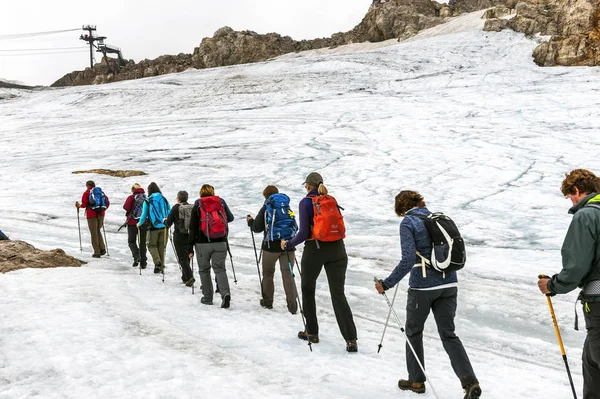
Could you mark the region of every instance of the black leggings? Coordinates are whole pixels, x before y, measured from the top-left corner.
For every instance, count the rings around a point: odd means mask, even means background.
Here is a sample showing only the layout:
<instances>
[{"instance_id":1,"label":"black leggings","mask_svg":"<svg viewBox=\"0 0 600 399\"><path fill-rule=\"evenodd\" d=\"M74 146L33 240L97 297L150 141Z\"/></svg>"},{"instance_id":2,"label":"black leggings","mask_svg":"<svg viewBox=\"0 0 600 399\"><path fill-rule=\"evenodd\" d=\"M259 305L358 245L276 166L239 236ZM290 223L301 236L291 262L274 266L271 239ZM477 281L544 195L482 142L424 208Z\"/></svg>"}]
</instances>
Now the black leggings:
<instances>
[{"instance_id":1,"label":"black leggings","mask_svg":"<svg viewBox=\"0 0 600 399\"><path fill-rule=\"evenodd\" d=\"M302 280L301 285L303 304L303 309L306 320L306 329L309 334L318 334L319 330L316 312L315 294L317 278L324 266L326 272L335 316L341 333L345 340L356 339L357 335L352 313L344 292L345 279L348 260L343 240L332 242L319 242L320 249L317 249L315 240L305 242L301 263Z\"/></svg>"}]
</instances>

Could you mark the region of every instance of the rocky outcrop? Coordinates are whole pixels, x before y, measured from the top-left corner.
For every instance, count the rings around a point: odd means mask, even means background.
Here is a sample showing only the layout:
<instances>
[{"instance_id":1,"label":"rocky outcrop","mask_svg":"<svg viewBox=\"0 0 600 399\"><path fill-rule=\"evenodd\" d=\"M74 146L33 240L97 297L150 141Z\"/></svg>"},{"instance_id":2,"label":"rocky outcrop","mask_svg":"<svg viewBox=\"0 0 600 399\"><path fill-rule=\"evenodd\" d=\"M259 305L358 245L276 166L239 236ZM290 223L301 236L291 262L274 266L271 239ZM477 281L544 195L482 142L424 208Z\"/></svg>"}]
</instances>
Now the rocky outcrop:
<instances>
[{"instance_id":1,"label":"rocky outcrop","mask_svg":"<svg viewBox=\"0 0 600 399\"><path fill-rule=\"evenodd\" d=\"M68 255L61 249L56 249L48 251L42 251L23 241L11 240L2 240L0 243L0 273L4 273L25 268L43 268L66 267L78 267L86 263Z\"/></svg>"},{"instance_id":2,"label":"rocky outcrop","mask_svg":"<svg viewBox=\"0 0 600 399\"><path fill-rule=\"evenodd\" d=\"M152 60L145 59L136 64L133 60L130 60L123 65L119 65L115 59L109 58L103 58L102 62L98 63L92 68L87 68L83 71L75 71L64 76L52 84L51 87L77 86L81 85L98 84L143 78L184 71L192 67L192 55L182 53L175 56L171 55L164 55Z\"/></svg>"},{"instance_id":3,"label":"rocky outcrop","mask_svg":"<svg viewBox=\"0 0 600 399\"><path fill-rule=\"evenodd\" d=\"M72 174L100 174L123 178L127 177L138 176L146 175L146 173L142 171L136 170L119 170L97 169L91 169L93 170L77 171L72 172Z\"/></svg>"},{"instance_id":4,"label":"rocky outcrop","mask_svg":"<svg viewBox=\"0 0 600 399\"><path fill-rule=\"evenodd\" d=\"M533 53L534 61L540 66L570 66L574 65L583 66L595 66L600 65L600 2L587 0L521 0L515 6L515 15L505 26L516 31L530 35L539 34L545 36L551 36L549 40L542 43L535 48ZM498 23L493 20L486 21L484 30L494 30Z\"/></svg>"}]
</instances>

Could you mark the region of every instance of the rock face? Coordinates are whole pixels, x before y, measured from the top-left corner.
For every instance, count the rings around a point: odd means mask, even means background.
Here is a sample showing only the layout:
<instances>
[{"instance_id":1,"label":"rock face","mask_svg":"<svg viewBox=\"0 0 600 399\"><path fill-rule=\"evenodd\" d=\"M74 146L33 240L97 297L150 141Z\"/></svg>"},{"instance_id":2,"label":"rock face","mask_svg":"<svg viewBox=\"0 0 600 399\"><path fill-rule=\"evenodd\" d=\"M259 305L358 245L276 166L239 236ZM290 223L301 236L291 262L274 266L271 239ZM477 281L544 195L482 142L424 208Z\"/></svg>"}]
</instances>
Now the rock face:
<instances>
[{"instance_id":1,"label":"rock face","mask_svg":"<svg viewBox=\"0 0 600 399\"><path fill-rule=\"evenodd\" d=\"M7 240L2 240L0 243L0 272L4 273L25 268L42 268L65 267L78 267L86 263L68 255L62 249L56 249L48 251L42 251L23 241Z\"/></svg>"},{"instance_id":2,"label":"rock face","mask_svg":"<svg viewBox=\"0 0 600 399\"><path fill-rule=\"evenodd\" d=\"M533 53L534 61L540 66L570 66L574 65L583 66L595 66L600 65L600 2L587 0L576 0L572 1L564 0L521 0L515 6L516 15L506 23L506 27L528 35L539 34L551 37L549 41L542 43L535 48ZM484 30L495 30L499 23L492 19L486 22Z\"/></svg>"},{"instance_id":3,"label":"rock face","mask_svg":"<svg viewBox=\"0 0 600 399\"><path fill-rule=\"evenodd\" d=\"M142 171L136 170L119 170L97 169L91 169L93 170L77 171L72 172L72 174L100 174L123 178L127 177L138 176L146 175L146 173Z\"/></svg>"},{"instance_id":4,"label":"rock face","mask_svg":"<svg viewBox=\"0 0 600 399\"><path fill-rule=\"evenodd\" d=\"M54 83L53 87L103 83L147 77L183 71L189 68L207 68L263 61L288 53L362 42L376 42L391 39L404 40L425 29L441 24L449 17L498 5L514 4L517 0L451 0L449 4L443 4L430 0L380 0L372 3L362 21L350 31L334 33L331 37L297 41L287 36L282 36L276 33L259 34L252 31L235 31L229 27L219 28L212 37L203 39L199 46L194 49L193 54L166 55L153 60L144 60L137 64L131 60L119 67L113 59L107 59L91 68L87 68L83 71L76 71L66 75Z\"/></svg>"}]
</instances>

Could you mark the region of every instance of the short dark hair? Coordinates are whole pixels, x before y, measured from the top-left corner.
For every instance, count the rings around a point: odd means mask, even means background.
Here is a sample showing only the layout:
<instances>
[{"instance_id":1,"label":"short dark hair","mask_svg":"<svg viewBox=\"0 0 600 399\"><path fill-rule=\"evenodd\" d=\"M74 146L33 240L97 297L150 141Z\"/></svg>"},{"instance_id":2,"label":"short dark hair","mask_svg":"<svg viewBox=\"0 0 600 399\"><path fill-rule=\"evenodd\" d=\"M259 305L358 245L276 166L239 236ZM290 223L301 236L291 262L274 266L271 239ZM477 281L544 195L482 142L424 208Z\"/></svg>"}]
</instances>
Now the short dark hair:
<instances>
[{"instance_id":1,"label":"short dark hair","mask_svg":"<svg viewBox=\"0 0 600 399\"><path fill-rule=\"evenodd\" d=\"M424 207L425 205L424 199L418 192L409 190L402 190L395 198L395 211L398 216L405 216L406 212L411 209L417 207Z\"/></svg>"},{"instance_id":2,"label":"short dark hair","mask_svg":"<svg viewBox=\"0 0 600 399\"><path fill-rule=\"evenodd\" d=\"M188 200L188 192L183 190L178 192L177 197L180 202L187 202Z\"/></svg>"},{"instance_id":3,"label":"short dark hair","mask_svg":"<svg viewBox=\"0 0 600 399\"><path fill-rule=\"evenodd\" d=\"M95 185L94 181L90 180L89 179L86 183L86 187L91 187L89 188L95 187Z\"/></svg>"},{"instance_id":4,"label":"short dark hair","mask_svg":"<svg viewBox=\"0 0 600 399\"><path fill-rule=\"evenodd\" d=\"M272 185L267 185L269 186L266 186L262 193L265 199L269 198L272 194L274 194L279 193L278 189L276 186Z\"/></svg>"},{"instance_id":5,"label":"short dark hair","mask_svg":"<svg viewBox=\"0 0 600 399\"><path fill-rule=\"evenodd\" d=\"M575 169L565 175L565 178L561 185L561 191L564 196L571 194L575 194L575 188L577 188L580 194L588 194L600 192L600 179L595 174L588 170L584 169Z\"/></svg>"},{"instance_id":6,"label":"short dark hair","mask_svg":"<svg viewBox=\"0 0 600 399\"><path fill-rule=\"evenodd\" d=\"M148 187L148 196L155 193L159 193L162 194L161 190L155 182L151 182Z\"/></svg>"}]
</instances>

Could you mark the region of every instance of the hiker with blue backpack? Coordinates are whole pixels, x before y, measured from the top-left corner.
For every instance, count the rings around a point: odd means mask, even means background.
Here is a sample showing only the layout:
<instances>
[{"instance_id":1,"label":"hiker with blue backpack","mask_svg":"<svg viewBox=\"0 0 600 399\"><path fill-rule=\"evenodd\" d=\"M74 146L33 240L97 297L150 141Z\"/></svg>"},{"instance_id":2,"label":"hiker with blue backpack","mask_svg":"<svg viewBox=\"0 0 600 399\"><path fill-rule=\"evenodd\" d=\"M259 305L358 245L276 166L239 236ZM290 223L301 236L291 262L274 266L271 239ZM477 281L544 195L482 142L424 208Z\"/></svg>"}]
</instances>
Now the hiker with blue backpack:
<instances>
[{"instance_id":1,"label":"hiker with blue backpack","mask_svg":"<svg viewBox=\"0 0 600 399\"><path fill-rule=\"evenodd\" d=\"M319 328L317 318L315 294L317 280L323 268L326 272L333 308L340 331L346 342L346 351L351 352L358 352L357 332L352 313L344 292L348 259L343 238L345 238L345 230L340 208L334 197L330 196L321 176L318 172L312 172L305 178L304 185L308 195L300 201L299 210L300 229L293 239L281 241L281 249L288 251L304 243L304 248L301 261L301 277L302 307L306 321L304 331L300 331L297 336L301 339L313 343L319 343Z\"/></svg>"},{"instance_id":2,"label":"hiker with blue backpack","mask_svg":"<svg viewBox=\"0 0 600 399\"><path fill-rule=\"evenodd\" d=\"M79 209L84 208L91 237L92 246L94 251L92 257L99 258L107 253L105 242L102 236L102 232L104 225L105 210L110 206L109 198L105 194L100 187L96 187L95 182L91 180L86 182L86 190L82 196L81 203L76 201L75 205L78 211L78 219L79 217Z\"/></svg>"},{"instance_id":3,"label":"hiker with blue backpack","mask_svg":"<svg viewBox=\"0 0 600 399\"><path fill-rule=\"evenodd\" d=\"M294 237L298 229L293 212L290 209L290 200L288 196L279 192L277 186L269 185L263 191L265 202L254 219L247 215L247 223L252 232L260 233L264 231L264 237L261 248L262 253L262 268L263 274L261 283L262 295L260 305L264 308L273 309L274 287L274 276L277 262L279 262L288 310L292 314L296 314L298 307L296 300L297 292L292 269L289 267L295 263L295 248L290 248L287 254L281 247L281 240L289 240Z\"/></svg>"},{"instance_id":4,"label":"hiker with blue backpack","mask_svg":"<svg viewBox=\"0 0 600 399\"><path fill-rule=\"evenodd\" d=\"M148 249L153 259L154 265L154 274L164 273L165 259L165 252L167 240L167 228L165 222L170 210L170 206L168 201L162 194L158 186L155 182L151 182L147 189L148 198L144 201L140 218L136 226L141 230L147 220L149 221L148 228Z\"/></svg>"},{"instance_id":5,"label":"hiker with blue backpack","mask_svg":"<svg viewBox=\"0 0 600 399\"><path fill-rule=\"evenodd\" d=\"M434 317L443 346L449 357L453 368L465 392L465 399L480 398L481 390L467 354L458 336L456 336L454 320L457 306L458 283L456 270L463 266L465 259L464 244L454 223L443 214L432 214L426 207L423 197L418 192L406 190L400 192L395 199L395 213L403 219L400 224L400 239L402 259L392 272L386 279L375 281L375 289L381 294L398 284L408 273L409 285L406 313L405 333L407 338L406 351L406 360L408 372L408 379L399 379L398 388L418 393L424 393L426 377L424 364L423 333L425 323L429 313L433 312ZM431 245L436 244L445 241L446 245ZM444 233L439 234L442 228Z\"/></svg>"},{"instance_id":6,"label":"hiker with blue backpack","mask_svg":"<svg viewBox=\"0 0 600 399\"><path fill-rule=\"evenodd\" d=\"M147 265L147 250L146 246L147 234L147 223L141 226L138 231L137 225L141 216L144 202L147 198L144 189L136 182L131 188L132 195L128 196L122 208L126 211L126 218L125 225L127 226L128 240L128 245L131 251L134 260L133 267L139 266L141 269L145 269Z\"/></svg>"},{"instance_id":7,"label":"hiker with blue backpack","mask_svg":"<svg viewBox=\"0 0 600 399\"><path fill-rule=\"evenodd\" d=\"M201 304L212 305L214 292L211 277L211 266L214 271L221 297L221 308L230 308L231 294L226 269L226 260L228 249L227 235L228 231L228 223L233 221L234 217L226 203L223 199L215 195L214 187L205 183L200 190L200 198L195 201L191 214L188 247L188 253L190 260L194 255L195 250L198 266L202 293Z\"/></svg>"},{"instance_id":8,"label":"hiker with blue backpack","mask_svg":"<svg viewBox=\"0 0 600 399\"><path fill-rule=\"evenodd\" d=\"M190 265L190 259L187 252L187 247L189 239L189 231L193 206L188 203L188 195L187 191L179 191L177 195L177 203L172 208L166 221L167 229L174 225L175 227L172 242L178 262L181 268L182 274L181 280L186 286L191 287L195 281Z\"/></svg>"}]
</instances>

